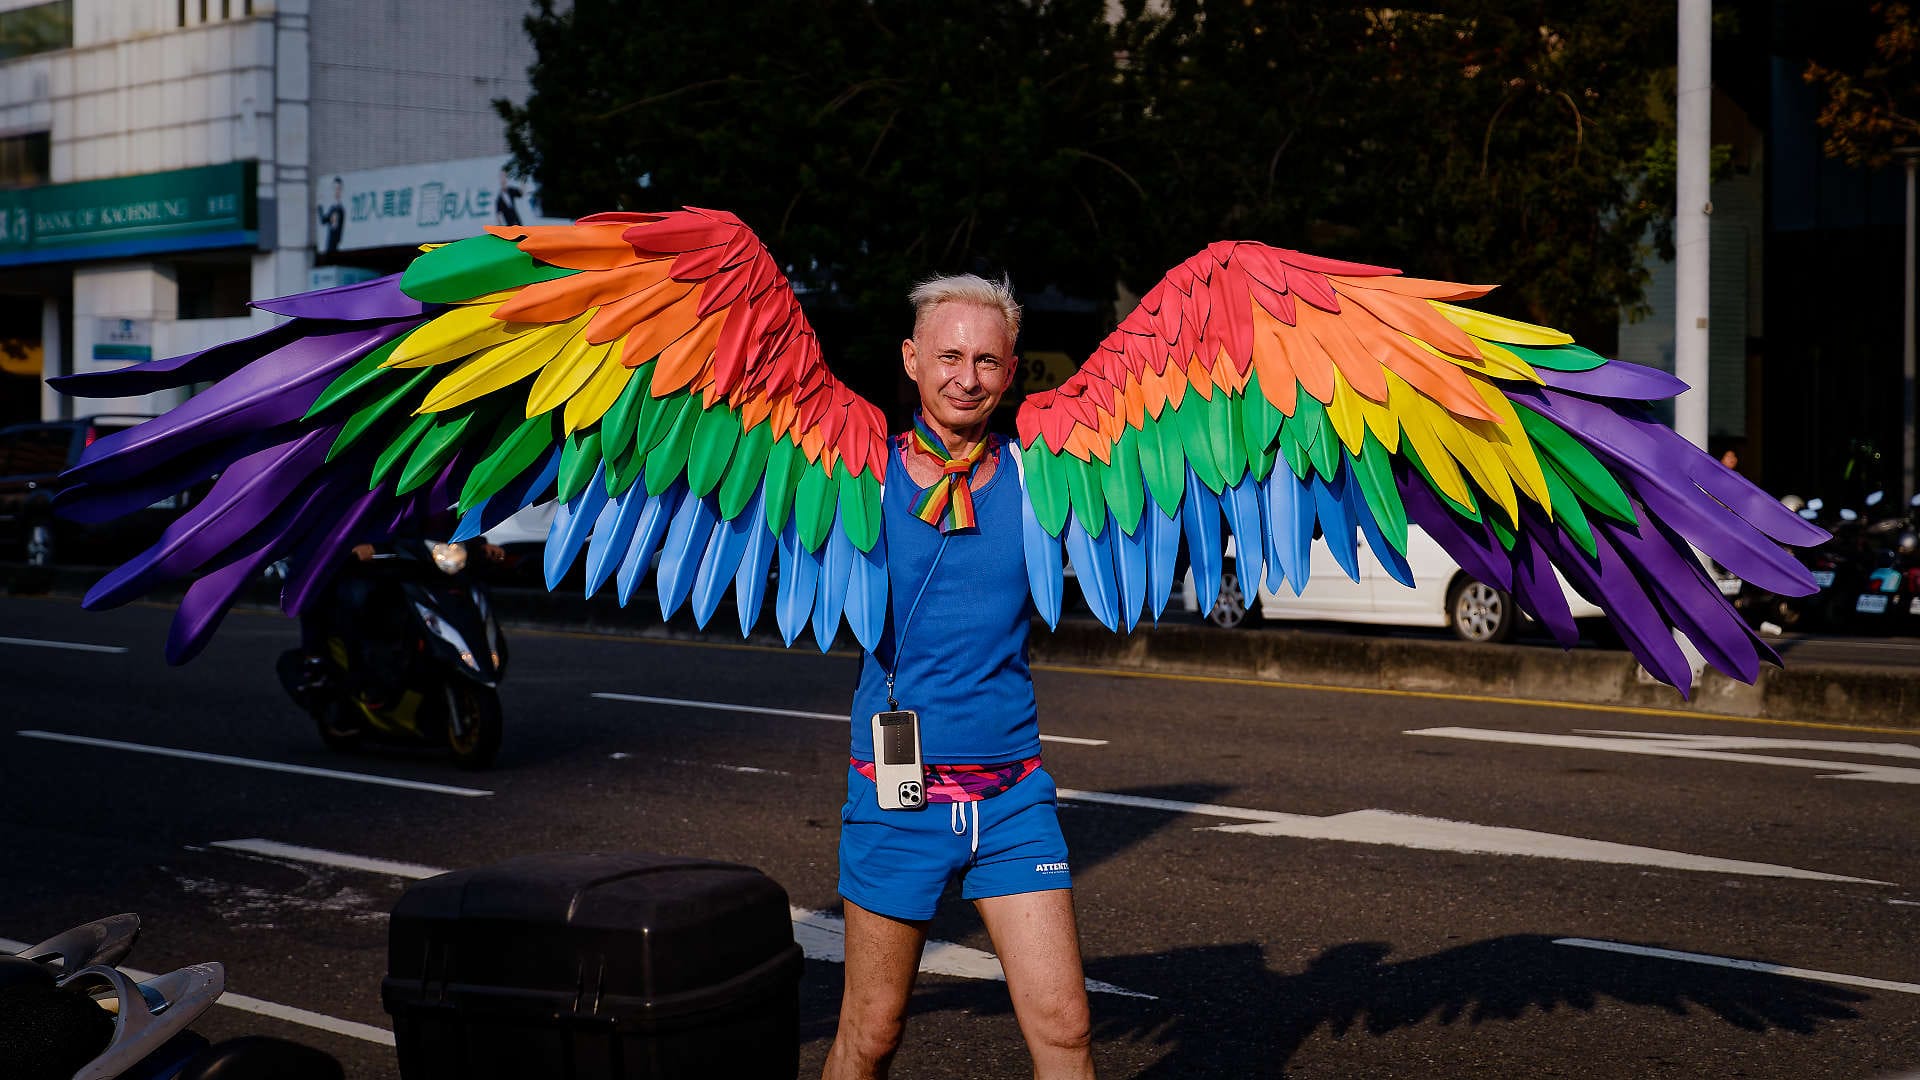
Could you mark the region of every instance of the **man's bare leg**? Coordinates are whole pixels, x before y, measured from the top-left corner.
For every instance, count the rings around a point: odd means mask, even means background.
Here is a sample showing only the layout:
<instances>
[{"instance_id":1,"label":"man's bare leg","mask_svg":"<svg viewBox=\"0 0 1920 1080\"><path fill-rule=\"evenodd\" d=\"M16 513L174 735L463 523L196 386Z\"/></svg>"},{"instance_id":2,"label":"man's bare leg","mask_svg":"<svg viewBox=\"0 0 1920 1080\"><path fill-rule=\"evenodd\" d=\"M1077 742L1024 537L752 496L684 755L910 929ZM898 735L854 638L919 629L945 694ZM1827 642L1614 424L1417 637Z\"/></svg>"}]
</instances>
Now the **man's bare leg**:
<instances>
[{"instance_id":1,"label":"man's bare leg","mask_svg":"<svg viewBox=\"0 0 1920 1080\"><path fill-rule=\"evenodd\" d=\"M845 901L845 985L838 1029L823 1071L823 1080L878 1080L885 1077L901 1040L906 1012L926 935L927 923L903 921L869 911L850 901Z\"/></svg>"},{"instance_id":2,"label":"man's bare leg","mask_svg":"<svg viewBox=\"0 0 1920 1080\"><path fill-rule=\"evenodd\" d=\"M1054 890L981 899L975 902L1005 971L1015 1014L1032 1057L1036 1080L1090 1080L1095 1075L1090 1050L1090 1017L1070 889Z\"/></svg>"}]
</instances>

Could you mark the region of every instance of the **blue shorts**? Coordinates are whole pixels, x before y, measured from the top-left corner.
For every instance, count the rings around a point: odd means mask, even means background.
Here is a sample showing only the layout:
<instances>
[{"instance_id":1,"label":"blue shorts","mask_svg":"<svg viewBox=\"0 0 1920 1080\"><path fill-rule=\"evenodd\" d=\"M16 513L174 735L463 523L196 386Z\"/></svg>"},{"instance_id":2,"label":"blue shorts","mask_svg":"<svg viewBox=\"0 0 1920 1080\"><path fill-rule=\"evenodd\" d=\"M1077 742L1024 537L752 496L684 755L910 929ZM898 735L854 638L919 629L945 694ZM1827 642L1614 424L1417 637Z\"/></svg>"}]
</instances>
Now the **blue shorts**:
<instances>
[{"instance_id":1,"label":"blue shorts","mask_svg":"<svg viewBox=\"0 0 1920 1080\"><path fill-rule=\"evenodd\" d=\"M866 910L902 920L921 921L932 918L940 895L956 872L962 878L962 896L970 900L1072 887L1066 845L1057 819L1055 782L1043 767L998 796L967 803L932 804L915 811L880 810L874 782L848 768L848 798L842 812L839 894Z\"/></svg>"}]
</instances>

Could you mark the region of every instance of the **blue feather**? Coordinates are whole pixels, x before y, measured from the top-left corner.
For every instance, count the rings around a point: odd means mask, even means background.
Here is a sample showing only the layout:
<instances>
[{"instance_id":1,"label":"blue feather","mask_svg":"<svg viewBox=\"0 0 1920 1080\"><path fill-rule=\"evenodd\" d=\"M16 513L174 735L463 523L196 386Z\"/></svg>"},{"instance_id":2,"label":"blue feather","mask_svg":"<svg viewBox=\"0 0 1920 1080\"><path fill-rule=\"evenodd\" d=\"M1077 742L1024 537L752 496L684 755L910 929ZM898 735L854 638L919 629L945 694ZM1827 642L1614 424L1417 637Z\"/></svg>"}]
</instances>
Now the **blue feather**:
<instances>
[{"instance_id":1,"label":"blue feather","mask_svg":"<svg viewBox=\"0 0 1920 1080\"><path fill-rule=\"evenodd\" d=\"M886 564L885 534L883 530L870 551L859 553L853 564L846 600L846 618L856 638L865 650L871 651L877 647L885 629L889 585Z\"/></svg>"},{"instance_id":2,"label":"blue feather","mask_svg":"<svg viewBox=\"0 0 1920 1080\"><path fill-rule=\"evenodd\" d=\"M1359 483L1351 475L1351 462L1347 470L1350 479L1345 486L1344 495L1351 517L1360 527L1366 544L1392 578L1404 586L1414 587L1415 583L1410 566L1404 556L1388 542Z\"/></svg>"},{"instance_id":3,"label":"blue feather","mask_svg":"<svg viewBox=\"0 0 1920 1080\"><path fill-rule=\"evenodd\" d=\"M799 538L795 519L790 517L779 538L780 571L776 599L776 620L785 644L790 646L807 623L812 613L813 599L820 569L818 553L807 551Z\"/></svg>"},{"instance_id":4,"label":"blue feather","mask_svg":"<svg viewBox=\"0 0 1920 1080\"><path fill-rule=\"evenodd\" d=\"M1147 598L1148 588L1146 533L1137 527L1130 536L1110 514L1109 528L1105 532L1112 540L1120 613L1126 630L1130 632L1137 623Z\"/></svg>"},{"instance_id":5,"label":"blue feather","mask_svg":"<svg viewBox=\"0 0 1920 1080\"><path fill-rule=\"evenodd\" d=\"M718 519L718 514L708 499L688 495L675 514L661 546L656 584L662 619L667 619L685 602L691 591L700 563Z\"/></svg>"},{"instance_id":6,"label":"blue feather","mask_svg":"<svg viewBox=\"0 0 1920 1080\"><path fill-rule=\"evenodd\" d=\"M829 650L836 635L846 600L849 582L858 553L836 516L836 520L821 548L822 573L816 588L813 626L816 643L823 653Z\"/></svg>"},{"instance_id":7,"label":"blue feather","mask_svg":"<svg viewBox=\"0 0 1920 1080\"><path fill-rule=\"evenodd\" d=\"M557 477L560 453L556 450L550 453L542 469L524 471L491 496L478 502L464 515L452 540L465 541L491 530L520 510L544 499Z\"/></svg>"},{"instance_id":8,"label":"blue feather","mask_svg":"<svg viewBox=\"0 0 1920 1080\"><path fill-rule=\"evenodd\" d=\"M1319 519L1324 542L1338 564L1352 580L1358 582L1360 578L1357 552L1356 523L1352 520L1344 493L1350 481L1351 469L1337 470L1335 481L1330 483L1316 473L1313 479L1314 506Z\"/></svg>"},{"instance_id":9,"label":"blue feather","mask_svg":"<svg viewBox=\"0 0 1920 1080\"><path fill-rule=\"evenodd\" d=\"M1108 629L1117 630L1119 598L1113 563L1111 538L1114 531L1102 528L1102 536L1097 539L1089 535L1075 517L1069 516L1065 531L1065 546L1083 595L1091 611Z\"/></svg>"},{"instance_id":10,"label":"blue feather","mask_svg":"<svg viewBox=\"0 0 1920 1080\"><path fill-rule=\"evenodd\" d=\"M766 529L766 510L763 484L742 513L751 524L746 549L735 577L736 603L743 637L749 635L760 614L766 593L769 571L778 540Z\"/></svg>"},{"instance_id":11,"label":"blue feather","mask_svg":"<svg viewBox=\"0 0 1920 1080\"><path fill-rule=\"evenodd\" d=\"M664 492L647 498L631 545L622 561L617 577L618 592L620 605L625 607L636 587L650 569L655 551L662 540L687 493L685 483L676 482Z\"/></svg>"},{"instance_id":12,"label":"blue feather","mask_svg":"<svg viewBox=\"0 0 1920 1080\"><path fill-rule=\"evenodd\" d=\"M1021 498L1023 541L1029 585L1036 612L1051 627L1057 627L1063 606L1063 585L1062 548L1060 539L1047 533L1038 520L1031 501L1024 492Z\"/></svg>"},{"instance_id":13,"label":"blue feather","mask_svg":"<svg viewBox=\"0 0 1920 1080\"><path fill-rule=\"evenodd\" d=\"M1177 513L1163 513L1156 504L1150 502L1143 517L1147 539L1148 606L1156 623L1164 612L1174 586L1181 533L1180 522Z\"/></svg>"},{"instance_id":14,"label":"blue feather","mask_svg":"<svg viewBox=\"0 0 1920 1080\"><path fill-rule=\"evenodd\" d=\"M1221 583L1223 551L1219 497L1206 487L1189 466L1187 473L1186 495L1182 503L1182 522L1201 612L1209 611L1217 601Z\"/></svg>"},{"instance_id":15,"label":"blue feather","mask_svg":"<svg viewBox=\"0 0 1920 1080\"><path fill-rule=\"evenodd\" d=\"M1290 469L1276 465L1268 479L1268 518L1273 540L1274 557L1296 596L1304 590L1310 578L1313 523L1312 499L1306 487Z\"/></svg>"},{"instance_id":16,"label":"blue feather","mask_svg":"<svg viewBox=\"0 0 1920 1080\"><path fill-rule=\"evenodd\" d=\"M485 518L485 513L488 500L483 499L468 510L462 517L455 531L449 538L449 542L462 542L476 538L486 531L487 525Z\"/></svg>"},{"instance_id":17,"label":"blue feather","mask_svg":"<svg viewBox=\"0 0 1920 1080\"><path fill-rule=\"evenodd\" d=\"M720 521L714 529L696 575L693 588L693 610L697 626L704 629L732 582L743 558L749 539L748 527L752 524L744 514L729 520Z\"/></svg>"},{"instance_id":18,"label":"blue feather","mask_svg":"<svg viewBox=\"0 0 1920 1080\"><path fill-rule=\"evenodd\" d=\"M618 567L622 556L627 552L648 498L643 484L636 482L602 510L589 544L586 577L586 594L590 596L599 590Z\"/></svg>"},{"instance_id":19,"label":"blue feather","mask_svg":"<svg viewBox=\"0 0 1920 1080\"><path fill-rule=\"evenodd\" d=\"M544 551L544 566L546 586L551 591L557 588L594 526L607 499L603 463L597 465L593 480L571 501L560 506L550 527Z\"/></svg>"},{"instance_id":20,"label":"blue feather","mask_svg":"<svg viewBox=\"0 0 1920 1080\"><path fill-rule=\"evenodd\" d=\"M1266 552L1269 546L1257 491L1259 485L1249 474L1223 492L1222 507L1236 540L1237 580L1245 607L1252 608L1259 591L1259 582L1264 572Z\"/></svg>"}]
</instances>

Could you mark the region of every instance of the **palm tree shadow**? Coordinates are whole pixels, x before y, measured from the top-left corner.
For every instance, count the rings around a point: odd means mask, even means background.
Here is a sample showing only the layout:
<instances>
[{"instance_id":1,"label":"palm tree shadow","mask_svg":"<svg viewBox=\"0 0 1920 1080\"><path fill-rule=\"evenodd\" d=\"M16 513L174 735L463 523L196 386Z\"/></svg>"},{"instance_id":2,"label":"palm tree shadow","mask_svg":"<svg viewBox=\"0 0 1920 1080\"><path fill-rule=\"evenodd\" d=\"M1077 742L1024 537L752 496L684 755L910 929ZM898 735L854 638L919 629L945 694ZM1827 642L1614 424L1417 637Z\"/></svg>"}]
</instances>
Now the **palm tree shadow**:
<instances>
[{"instance_id":1,"label":"palm tree shadow","mask_svg":"<svg viewBox=\"0 0 1920 1080\"><path fill-rule=\"evenodd\" d=\"M1160 996L1158 1002L1095 997L1096 1041L1122 1039L1166 1046L1169 1051L1139 1077L1281 1076L1308 1039L1323 1028L1338 1039L1359 1030L1376 1037L1431 1022L1444 1025L1520 1020L1531 1011L1590 1010L1607 1000L1659 1010L1678 1018L1703 1013L1754 1035L1776 1030L1810 1036L1824 1023L1860 1017L1853 1005L1869 997L1856 991L1792 978L1559 945L1548 935L1508 935L1399 961L1387 961L1392 947L1380 942L1353 942L1326 949L1298 974L1269 971L1260 943L1200 947L1089 962L1089 977ZM1008 1009L1003 986L946 985L916 994L915 1012L961 1007L983 1012Z\"/></svg>"}]
</instances>

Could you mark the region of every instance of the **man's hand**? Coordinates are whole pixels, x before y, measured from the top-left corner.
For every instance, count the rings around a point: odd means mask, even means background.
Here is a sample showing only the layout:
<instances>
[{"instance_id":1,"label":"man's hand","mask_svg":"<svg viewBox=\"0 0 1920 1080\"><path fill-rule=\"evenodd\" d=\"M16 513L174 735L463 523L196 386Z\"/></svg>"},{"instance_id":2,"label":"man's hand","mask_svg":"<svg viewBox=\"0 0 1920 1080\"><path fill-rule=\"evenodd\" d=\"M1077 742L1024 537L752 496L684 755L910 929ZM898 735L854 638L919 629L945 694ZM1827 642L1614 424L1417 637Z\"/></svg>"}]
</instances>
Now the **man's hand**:
<instances>
[{"instance_id":1,"label":"man's hand","mask_svg":"<svg viewBox=\"0 0 1920 1080\"><path fill-rule=\"evenodd\" d=\"M361 543L354 546L350 551L354 558L362 562L371 560L375 553L375 546L370 543Z\"/></svg>"}]
</instances>

